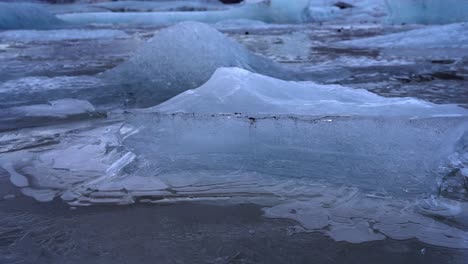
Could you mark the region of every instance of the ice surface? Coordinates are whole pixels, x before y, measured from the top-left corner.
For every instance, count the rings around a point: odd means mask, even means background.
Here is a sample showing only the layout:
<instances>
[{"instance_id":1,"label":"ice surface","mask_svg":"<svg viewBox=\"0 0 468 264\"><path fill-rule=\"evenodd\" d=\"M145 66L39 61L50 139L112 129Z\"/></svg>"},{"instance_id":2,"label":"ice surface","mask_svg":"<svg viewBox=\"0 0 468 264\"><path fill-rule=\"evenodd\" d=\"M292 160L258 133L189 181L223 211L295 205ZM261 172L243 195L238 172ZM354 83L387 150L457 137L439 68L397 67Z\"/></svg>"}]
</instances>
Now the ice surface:
<instances>
[{"instance_id":1,"label":"ice surface","mask_svg":"<svg viewBox=\"0 0 468 264\"><path fill-rule=\"evenodd\" d=\"M432 26L403 32L380 36L355 40L340 42L343 44L364 47L400 48L424 49L433 48L468 48L468 24L464 23L460 23L456 24L453 24L441 26Z\"/></svg>"},{"instance_id":2,"label":"ice surface","mask_svg":"<svg viewBox=\"0 0 468 264\"><path fill-rule=\"evenodd\" d=\"M174 26L161 30L128 61L105 73L103 77L124 83L123 89L129 104L141 106L152 106L164 101L186 90L196 88L208 80L218 67L239 67L267 75L285 78L291 78L281 66L267 59L249 52L246 48L225 36L216 30L205 24L194 22L185 22Z\"/></svg>"},{"instance_id":3,"label":"ice surface","mask_svg":"<svg viewBox=\"0 0 468 264\"><path fill-rule=\"evenodd\" d=\"M112 24L122 23L127 24L154 24L158 25L165 24L172 24L184 21L195 21L213 23L228 19L247 19L260 20L265 22L288 23L298 23L307 21L309 20L307 9L309 4L309 0L297 0L293 1L285 0L267 0L259 2L249 3L226 10L202 12L141 12L133 13L129 12L123 13L110 13L106 12L94 13L87 13L65 14L57 16L66 21L83 24L95 23Z\"/></svg>"},{"instance_id":4,"label":"ice surface","mask_svg":"<svg viewBox=\"0 0 468 264\"><path fill-rule=\"evenodd\" d=\"M60 20L41 6L36 4L16 3L0 3L0 29L38 29L58 27L64 25L64 22Z\"/></svg>"},{"instance_id":5,"label":"ice surface","mask_svg":"<svg viewBox=\"0 0 468 264\"><path fill-rule=\"evenodd\" d=\"M95 39L118 38L125 38L129 36L125 32L118 30L99 30L71 29L63 29L61 30L49 30L45 31L41 30L12 30L0 32L0 40L10 42L48 42L53 41L76 40L90 40Z\"/></svg>"},{"instance_id":6,"label":"ice surface","mask_svg":"<svg viewBox=\"0 0 468 264\"><path fill-rule=\"evenodd\" d=\"M468 1L462 0L385 0L389 11L390 21L393 23L405 23L428 24L443 24L468 21Z\"/></svg>"},{"instance_id":7,"label":"ice surface","mask_svg":"<svg viewBox=\"0 0 468 264\"><path fill-rule=\"evenodd\" d=\"M444 116L464 116L468 114L468 110L452 105L438 105L412 98L385 98L364 90L358 90L337 85L322 85L311 82L299 82L285 81L253 73L243 69L235 68L219 68L207 82L197 89L187 91L165 102L146 111L173 113L181 112L186 113L211 114L228 113L259 114L277 114L350 116L354 115L367 116L396 116L419 117Z\"/></svg>"}]
</instances>

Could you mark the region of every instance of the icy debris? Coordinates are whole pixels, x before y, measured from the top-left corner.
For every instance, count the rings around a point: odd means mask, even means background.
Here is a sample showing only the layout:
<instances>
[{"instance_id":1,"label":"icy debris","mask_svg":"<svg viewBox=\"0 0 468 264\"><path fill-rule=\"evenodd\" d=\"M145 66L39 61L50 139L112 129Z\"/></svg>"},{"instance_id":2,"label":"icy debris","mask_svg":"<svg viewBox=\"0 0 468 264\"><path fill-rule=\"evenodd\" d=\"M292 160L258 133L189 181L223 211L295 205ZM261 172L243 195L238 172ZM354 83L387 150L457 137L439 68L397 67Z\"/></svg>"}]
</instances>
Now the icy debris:
<instances>
[{"instance_id":1,"label":"icy debris","mask_svg":"<svg viewBox=\"0 0 468 264\"><path fill-rule=\"evenodd\" d=\"M16 171L13 166L13 164L8 162L8 163L3 164L2 166L10 175L10 179L11 183L18 187L24 187L28 186L28 179L24 176L16 172Z\"/></svg>"},{"instance_id":2,"label":"icy debris","mask_svg":"<svg viewBox=\"0 0 468 264\"><path fill-rule=\"evenodd\" d=\"M40 5L35 4L19 3L0 3L0 29L38 29L59 27L64 25L65 23L50 13L44 8Z\"/></svg>"},{"instance_id":3,"label":"icy debris","mask_svg":"<svg viewBox=\"0 0 468 264\"><path fill-rule=\"evenodd\" d=\"M32 197L36 200L40 202L48 202L53 200L57 193L56 191L52 190L45 190L26 188L22 188L21 191L24 195Z\"/></svg>"},{"instance_id":4,"label":"icy debris","mask_svg":"<svg viewBox=\"0 0 468 264\"><path fill-rule=\"evenodd\" d=\"M458 24L453 24L441 26L434 26L386 35L347 41L340 42L341 44L359 47L370 47L393 48L411 48L415 49L444 48L468 48L468 24L464 23L460 23Z\"/></svg>"},{"instance_id":5,"label":"icy debris","mask_svg":"<svg viewBox=\"0 0 468 264\"><path fill-rule=\"evenodd\" d=\"M88 40L95 39L118 38L125 38L129 36L125 32L118 30L97 30L75 29L63 29L61 30L50 30L46 31L34 30L9 30L11 31L0 32L0 40L10 42L48 42L53 41L76 40Z\"/></svg>"},{"instance_id":6,"label":"icy debris","mask_svg":"<svg viewBox=\"0 0 468 264\"><path fill-rule=\"evenodd\" d=\"M8 194L4 196L3 197L4 200L14 199L16 196L12 194Z\"/></svg>"},{"instance_id":7,"label":"icy debris","mask_svg":"<svg viewBox=\"0 0 468 264\"><path fill-rule=\"evenodd\" d=\"M225 66L238 67L261 73L266 75L284 78L291 78L281 66L263 57L251 53L247 49L206 24L194 22L185 22L162 30L158 33L128 61L105 73L104 77L113 81L118 80L124 84L122 88L129 105L152 106L164 101L186 90L196 88L208 80L217 68Z\"/></svg>"},{"instance_id":8,"label":"icy debris","mask_svg":"<svg viewBox=\"0 0 468 264\"><path fill-rule=\"evenodd\" d=\"M468 1L462 0L385 0L388 8L390 22L395 23L405 23L428 24L444 24L468 21Z\"/></svg>"},{"instance_id":9,"label":"icy debris","mask_svg":"<svg viewBox=\"0 0 468 264\"><path fill-rule=\"evenodd\" d=\"M439 105L412 98L385 98L364 90L359 90L336 85L322 85L311 82L299 82L285 81L254 73L238 68L219 68L206 83L196 89L187 91L165 102L145 111L156 112L175 113L179 112L188 113L210 114L216 113L271 114L317 115L333 115L388 116L427 117L436 116L468 116L467 110L454 105Z\"/></svg>"}]
</instances>

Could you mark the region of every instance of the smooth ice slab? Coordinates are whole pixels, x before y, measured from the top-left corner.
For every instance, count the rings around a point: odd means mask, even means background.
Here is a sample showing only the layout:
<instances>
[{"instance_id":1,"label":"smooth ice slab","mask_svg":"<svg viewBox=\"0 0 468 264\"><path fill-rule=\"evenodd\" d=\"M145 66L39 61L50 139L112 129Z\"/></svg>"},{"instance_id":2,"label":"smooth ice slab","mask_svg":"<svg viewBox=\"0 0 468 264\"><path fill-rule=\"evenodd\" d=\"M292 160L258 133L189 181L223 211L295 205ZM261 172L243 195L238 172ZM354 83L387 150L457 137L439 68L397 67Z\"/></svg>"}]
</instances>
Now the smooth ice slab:
<instances>
[{"instance_id":1,"label":"smooth ice slab","mask_svg":"<svg viewBox=\"0 0 468 264\"><path fill-rule=\"evenodd\" d=\"M345 117L309 117L289 115L248 115L159 114L158 113L132 115L128 120L139 132L126 138L123 145L137 156L139 163L135 172L149 176L155 176L176 173L183 174L206 170L208 174L221 176L240 171L263 173L269 175L275 175L282 179L294 179L305 178L327 183L352 185L368 191L376 191L402 195L429 194L437 188L437 182L442 176L441 166L447 163L448 156L455 152L455 146L467 128L468 117L446 117L413 119L409 118Z\"/></svg>"},{"instance_id":2,"label":"smooth ice slab","mask_svg":"<svg viewBox=\"0 0 468 264\"><path fill-rule=\"evenodd\" d=\"M462 0L386 0L387 7L389 12L389 18L391 23L404 23L427 24L445 24L459 22L468 21L468 1Z\"/></svg>"},{"instance_id":3,"label":"smooth ice slab","mask_svg":"<svg viewBox=\"0 0 468 264\"><path fill-rule=\"evenodd\" d=\"M196 88L208 80L218 67L239 67L267 75L285 78L291 78L281 66L265 58L252 53L242 46L206 24L195 22L185 22L160 31L140 49L136 53L130 60L105 73L103 77L114 81L119 80L122 84L123 93L128 100L128 104L143 106L152 106L164 101L186 90Z\"/></svg>"},{"instance_id":4,"label":"smooth ice slab","mask_svg":"<svg viewBox=\"0 0 468 264\"><path fill-rule=\"evenodd\" d=\"M16 3L0 3L0 29L38 29L58 27L64 25L64 22L59 19L45 9L41 6L36 4Z\"/></svg>"}]
</instances>

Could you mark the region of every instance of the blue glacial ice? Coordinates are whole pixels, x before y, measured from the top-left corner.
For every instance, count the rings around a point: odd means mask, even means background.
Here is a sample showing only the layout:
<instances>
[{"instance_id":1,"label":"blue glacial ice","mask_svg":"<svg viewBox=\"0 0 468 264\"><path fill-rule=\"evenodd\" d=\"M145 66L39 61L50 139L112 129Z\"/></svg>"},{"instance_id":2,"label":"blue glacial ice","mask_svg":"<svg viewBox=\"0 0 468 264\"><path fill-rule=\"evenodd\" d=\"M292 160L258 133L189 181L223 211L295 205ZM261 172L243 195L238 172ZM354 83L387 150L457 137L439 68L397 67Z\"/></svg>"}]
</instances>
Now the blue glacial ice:
<instances>
[{"instance_id":1,"label":"blue glacial ice","mask_svg":"<svg viewBox=\"0 0 468 264\"><path fill-rule=\"evenodd\" d=\"M63 26L65 23L59 19L45 8L40 5L35 4L19 3L0 3L0 29L38 29L55 28Z\"/></svg>"}]
</instances>

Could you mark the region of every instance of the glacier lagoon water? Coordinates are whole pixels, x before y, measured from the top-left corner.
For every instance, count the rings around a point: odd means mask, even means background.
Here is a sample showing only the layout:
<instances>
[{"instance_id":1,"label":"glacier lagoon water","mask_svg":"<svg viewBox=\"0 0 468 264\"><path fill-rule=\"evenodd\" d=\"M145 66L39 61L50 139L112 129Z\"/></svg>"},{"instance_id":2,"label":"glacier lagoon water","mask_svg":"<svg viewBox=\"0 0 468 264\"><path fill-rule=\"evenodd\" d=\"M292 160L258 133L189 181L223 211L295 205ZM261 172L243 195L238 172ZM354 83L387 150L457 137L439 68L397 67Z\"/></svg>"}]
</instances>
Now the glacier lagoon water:
<instances>
[{"instance_id":1,"label":"glacier lagoon water","mask_svg":"<svg viewBox=\"0 0 468 264\"><path fill-rule=\"evenodd\" d=\"M2 177L15 187L1 189L2 204L19 205L29 196L42 203L58 200L73 206L112 204L128 205L135 203L159 204L198 201L232 204L252 203L262 207L264 217L296 220L299 232L319 232L335 240L356 243L388 239L405 240L414 238L426 244L461 249L468 248L467 231L466 185L468 101L466 89L467 67L466 25L462 23L443 26L389 25L382 13L385 7L354 0L355 10L337 10L324 1L308 8L317 15L313 23L273 24L250 20L229 19L210 25L188 22L171 26L126 24L78 25L43 30L8 30L0 32L0 109L0 160ZM61 9L86 8L78 5L74 7L44 6L56 14ZM12 244L3 251L18 250L13 244L23 240L14 236ZM9 208L0 213L10 220ZM33 223L34 228L41 228L40 223ZM318 19L318 12L326 15ZM228 10L239 7L222 7Z\"/></svg>"}]
</instances>

